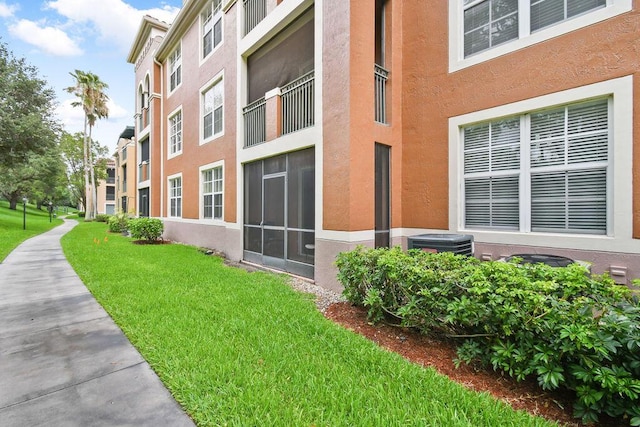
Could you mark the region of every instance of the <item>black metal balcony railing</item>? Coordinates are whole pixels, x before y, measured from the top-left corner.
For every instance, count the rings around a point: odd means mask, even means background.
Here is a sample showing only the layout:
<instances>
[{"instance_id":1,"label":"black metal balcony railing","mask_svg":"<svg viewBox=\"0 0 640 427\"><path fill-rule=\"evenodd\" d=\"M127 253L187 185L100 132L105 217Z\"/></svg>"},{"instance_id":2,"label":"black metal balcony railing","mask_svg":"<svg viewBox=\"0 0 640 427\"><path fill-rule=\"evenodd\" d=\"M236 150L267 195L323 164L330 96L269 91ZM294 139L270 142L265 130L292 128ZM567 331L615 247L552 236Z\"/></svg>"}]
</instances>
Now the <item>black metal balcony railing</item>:
<instances>
[{"instance_id":1,"label":"black metal balcony railing","mask_svg":"<svg viewBox=\"0 0 640 427\"><path fill-rule=\"evenodd\" d=\"M149 175L150 169L149 165L147 161L143 161L143 162L139 164L139 168L138 172L139 182L141 182L145 181L149 179Z\"/></svg>"},{"instance_id":2,"label":"black metal balcony railing","mask_svg":"<svg viewBox=\"0 0 640 427\"><path fill-rule=\"evenodd\" d=\"M266 0L244 0L244 35L248 34L252 29L266 17Z\"/></svg>"},{"instance_id":3,"label":"black metal balcony railing","mask_svg":"<svg viewBox=\"0 0 640 427\"><path fill-rule=\"evenodd\" d=\"M106 179L106 183L109 184L115 184L115 177L107 177Z\"/></svg>"},{"instance_id":4,"label":"black metal balcony railing","mask_svg":"<svg viewBox=\"0 0 640 427\"><path fill-rule=\"evenodd\" d=\"M246 148L265 142L266 138L266 107L265 109L266 102L264 96L243 108L244 124L244 147Z\"/></svg>"},{"instance_id":5,"label":"black metal balcony railing","mask_svg":"<svg viewBox=\"0 0 640 427\"><path fill-rule=\"evenodd\" d=\"M389 75L389 71L379 65L375 64L374 67L375 93L375 121L379 123L388 124L387 117L387 90L386 86Z\"/></svg>"},{"instance_id":6,"label":"black metal balcony railing","mask_svg":"<svg viewBox=\"0 0 640 427\"><path fill-rule=\"evenodd\" d=\"M314 125L314 71L312 71L284 86L281 91L282 111L282 134L288 134Z\"/></svg>"}]
</instances>

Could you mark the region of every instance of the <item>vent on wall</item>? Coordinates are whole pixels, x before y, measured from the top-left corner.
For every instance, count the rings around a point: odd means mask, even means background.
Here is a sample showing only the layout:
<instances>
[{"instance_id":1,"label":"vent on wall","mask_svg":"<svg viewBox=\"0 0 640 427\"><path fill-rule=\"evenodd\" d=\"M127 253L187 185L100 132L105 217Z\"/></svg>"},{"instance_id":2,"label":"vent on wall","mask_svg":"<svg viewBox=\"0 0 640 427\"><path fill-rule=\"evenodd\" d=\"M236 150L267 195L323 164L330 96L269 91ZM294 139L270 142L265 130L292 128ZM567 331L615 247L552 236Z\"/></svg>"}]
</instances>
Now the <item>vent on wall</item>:
<instances>
[{"instance_id":1,"label":"vent on wall","mask_svg":"<svg viewBox=\"0 0 640 427\"><path fill-rule=\"evenodd\" d=\"M474 256L473 245L473 235L447 234L422 234L419 235L408 237L408 249L421 249L430 252L451 252L462 255L470 256Z\"/></svg>"}]
</instances>

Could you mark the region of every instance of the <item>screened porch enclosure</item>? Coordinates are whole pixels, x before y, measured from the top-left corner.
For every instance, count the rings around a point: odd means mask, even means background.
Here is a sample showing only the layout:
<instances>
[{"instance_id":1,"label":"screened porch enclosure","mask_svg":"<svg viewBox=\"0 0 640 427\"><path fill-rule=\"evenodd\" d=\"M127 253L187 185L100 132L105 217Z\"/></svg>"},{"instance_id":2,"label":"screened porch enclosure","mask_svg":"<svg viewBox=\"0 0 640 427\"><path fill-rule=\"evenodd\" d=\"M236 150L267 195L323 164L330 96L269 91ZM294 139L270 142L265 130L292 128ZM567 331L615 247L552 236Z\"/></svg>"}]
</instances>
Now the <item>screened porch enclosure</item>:
<instances>
[{"instance_id":1,"label":"screened porch enclosure","mask_svg":"<svg viewBox=\"0 0 640 427\"><path fill-rule=\"evenodd\" d=\"M314 277L315 249L315 150L311 148L246 164L244 168L244 251L243 256L245 260L310 278Z\"/></svg>"}]
</instances>

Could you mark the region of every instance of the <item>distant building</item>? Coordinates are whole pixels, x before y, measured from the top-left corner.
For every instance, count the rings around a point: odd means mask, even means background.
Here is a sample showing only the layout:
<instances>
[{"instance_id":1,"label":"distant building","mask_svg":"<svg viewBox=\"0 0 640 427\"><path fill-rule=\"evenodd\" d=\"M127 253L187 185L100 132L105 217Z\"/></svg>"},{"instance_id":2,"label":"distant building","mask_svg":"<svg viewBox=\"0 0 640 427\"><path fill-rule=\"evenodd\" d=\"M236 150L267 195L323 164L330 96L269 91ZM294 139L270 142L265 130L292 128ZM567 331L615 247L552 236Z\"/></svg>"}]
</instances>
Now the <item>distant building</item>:
<instances>
[{"instance_id":1,"label":"distant building","mask_svg":"<svg viewBox=\"0 0 640 427\"><path fill-rule=\"evenodd\" d=\"M135 216L136 212L136 172L137 166L136 161L137 155L136 150L134 126L127 126L124 131L120 134L114 156L116 164L116 211Z\"/></svg>"},{"instance_id":2,"label":"distant building","mask_svg":"<svg viewBox=\"0 0 640 427\"><path fill-rule=\"evenodd\" d=\"M96 184L97 202L97 210L96 214L107 214L111 215L116 213L116 187L115 183L116 167L116 162L112 159L106 159L107 164L106 171L107 176L106 179L98 180ZM91 200L90 187L87 196L87 201Z\"/></svg>"},{"instance_id":3,"label":"distant building","mask_svg":"<svg viewBox=\"0 0 640 427\"><path fill-rule=\"evenodd\" d=\"M516 253L543 253L561 255L593 263L593 272L609 271L622 284L640 276L640 124L640 73L637 47L640 10L633 0L600 0L579 2L516 0L505 1L343 0L189 0L171 25L145 16L127 60L135 66L136 102L135 149L137 156L137 215L162 218L167 239L223 250L227 256L311 278L324 287L339 289L333 263L337 254L361 244L369 246L407 245L407 237L425 233L473 234L477 258L496 259Z\"/></svg>"}]
</instances>

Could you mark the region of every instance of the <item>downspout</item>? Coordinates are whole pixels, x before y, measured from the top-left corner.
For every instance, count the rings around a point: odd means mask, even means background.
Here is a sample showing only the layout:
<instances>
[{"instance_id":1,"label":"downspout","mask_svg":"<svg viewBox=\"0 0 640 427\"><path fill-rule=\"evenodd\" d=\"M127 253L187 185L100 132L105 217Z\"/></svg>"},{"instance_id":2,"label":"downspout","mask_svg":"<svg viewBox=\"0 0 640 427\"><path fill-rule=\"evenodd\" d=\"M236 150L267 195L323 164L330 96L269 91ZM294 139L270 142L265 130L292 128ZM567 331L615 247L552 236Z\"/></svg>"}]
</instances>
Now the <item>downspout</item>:
<instances>
[{"instance_id":1,"label":"downspout","mask_svg":"<svg viewBox=\"0 0 640 427\"><path fill-rule=\"evenodd\" d=\"M160 123L160 152L161 156L160 167L160 172L161 176L160 181L160 216L162 219L164 212L164 195L165 197L164 188L164 161L165 163L164 154L164 104L163 100L164 86L164 77L163 64L158 61L154 55L153 62L160 67L160 82L161 86L160 95L160 110L161 114Z\"/></svg>"}]
</instances>

